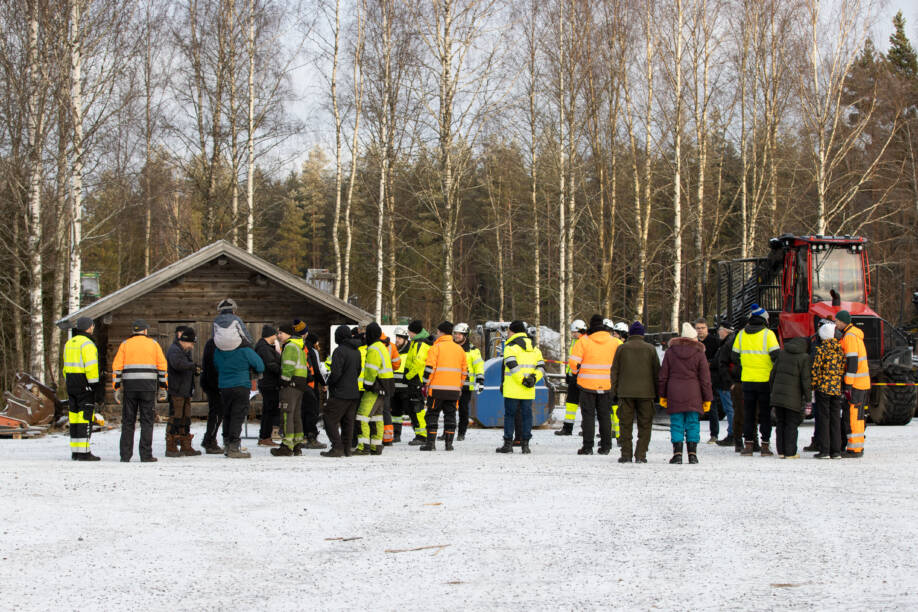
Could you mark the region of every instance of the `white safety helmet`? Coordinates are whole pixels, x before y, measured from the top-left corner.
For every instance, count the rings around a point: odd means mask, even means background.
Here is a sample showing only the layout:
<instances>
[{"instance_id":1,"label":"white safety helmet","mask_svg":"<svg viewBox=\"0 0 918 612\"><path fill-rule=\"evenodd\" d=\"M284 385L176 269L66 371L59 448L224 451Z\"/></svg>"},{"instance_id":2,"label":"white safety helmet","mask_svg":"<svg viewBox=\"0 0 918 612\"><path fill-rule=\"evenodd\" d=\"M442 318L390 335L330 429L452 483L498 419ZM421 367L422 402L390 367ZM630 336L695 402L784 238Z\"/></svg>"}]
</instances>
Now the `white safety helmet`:
<instances>
[{"instance_id":1,"label":"white safety helmet","mask_svg":"<svg viewBox=\"0 0 918 612\"><path fill-rule=\"evenodd\" d=\"M606 318L604 319L603 320L603 325L606 329L610 331L614 329L614 323L612 319Z\"/></svg>"},{"instance_id":2,"label":"white safety helmet","mask_svg":"<svg viewBox=\"0 0 918 612\"><path fill-rule=\"evenodd\" d=\"M469 333L469 327L467 323L457 323L453 329L453 333L457 333L462 334L467 336Z\"/></svg>"},{"instance_id":3,"label":"white safety helmet","mask_svg":"<svg viewBox=\"0 0 918 612\"><path fill-rule=\"evenodd\" d=\"M407 328L402 326L399 326L395 328L394 336L399 337L403 337L408 338L408 333Z\"/></svg>"},{"instance_id":4,"label":"white safety helmet","mask_svg":"<svg viewBox=\"0 0 918 612\"><path fill-rule=\"evenodd\" d=\"M629 329L628 325L624 322L618 322L613 326L613 330L620 333L627 334Z\"/></svg>"},{"instance_id":5,"label":"white safety helmet","mask_svg":"<svg viewBox=\"0 0 918 612\"><path fill-rule=\"evenodd\" d=\"M583 332L587 330L587 324L583 320L577 319L572 322L570 328L570 332Z\"/></svg>"}]
</instances>

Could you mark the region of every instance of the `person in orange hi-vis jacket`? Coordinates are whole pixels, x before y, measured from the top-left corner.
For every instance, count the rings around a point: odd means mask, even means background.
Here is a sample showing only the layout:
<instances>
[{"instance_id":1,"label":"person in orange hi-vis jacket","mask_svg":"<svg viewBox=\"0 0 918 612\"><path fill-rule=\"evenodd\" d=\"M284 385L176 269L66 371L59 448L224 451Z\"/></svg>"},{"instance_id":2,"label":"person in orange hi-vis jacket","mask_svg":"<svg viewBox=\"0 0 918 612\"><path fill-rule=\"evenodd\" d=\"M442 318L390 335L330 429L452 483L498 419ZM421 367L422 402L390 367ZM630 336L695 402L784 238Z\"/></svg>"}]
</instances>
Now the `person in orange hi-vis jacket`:
<instances>
[{"instance_id":1,"label":"person in orange hi-vis jacket","mask_svg":"<svg viewBox=\"0 0 918 612\"><path fill-rule=\"evenodd\" d=\"M444 418L445 450L452 451L456 427L456 415L463 385L467 378L467 362L465 353L461 346L455 343L452 337L453 324L447 320L438 325L434 342L428 353L423 378L427 391L427 438L425 444L418 450L425 451L435 451L439 412L443 412Z\"/></svg>"},{"instance_id":2,"label":"person in orange hi-vis jacket","mask_svg":"<svg viewBox=\"0 0 918 612\"><path fill-rule=\"evenodd\" d=\"M603 324L603 317L597 313L591 317L587 336L582 337L574 346L568 362L569 369L577 375L577 384L580 388L580 407L582 418L583 442L577 454L590 456L593 452L595 420L597 415L599 419L600 441L599 454L610 454L612 441L611 432L611 421L613 398L611 390L611 371L616 351L621 344L620 340L611 336Z\"/></svg>"},{"instance_id":3,"label":"person in orange hi-vis jacket","mask_svg":"<svg viewBox=\"0 0 918 612\"><path fill-rule=\"evenodd\" d=\"M157 460L152 454L152 441L156 399L158 389L161 401L165 401L166 397L168 363L158 342L148 336L149 325L143 320L137 320L132 323L132 336L121 343L112 365L115 400L122 405L122 428L120 442L120 457L122 462L129 462L133 453L135 423L139 415L141 429L139 447L141 462L153 462Z\"/></svg>"},{"instance_id":4,"label":"person in orange hi-vis jacket","mask_svg":"<svg viewBox=\"0 0 918 612\"><path fill-rule=\"evenodd\" d=\"M847 403L847 409L842 416L842 431L845 437L846 451L843 456L847 458L863 458L865 443L865 407L871 387L869 369L862 331L852 324L850 312L841 309L835 316L836 327L843 334L840 343L845 355L846 367L843 383L843 394Z\"/></svg>"}]
</instances>

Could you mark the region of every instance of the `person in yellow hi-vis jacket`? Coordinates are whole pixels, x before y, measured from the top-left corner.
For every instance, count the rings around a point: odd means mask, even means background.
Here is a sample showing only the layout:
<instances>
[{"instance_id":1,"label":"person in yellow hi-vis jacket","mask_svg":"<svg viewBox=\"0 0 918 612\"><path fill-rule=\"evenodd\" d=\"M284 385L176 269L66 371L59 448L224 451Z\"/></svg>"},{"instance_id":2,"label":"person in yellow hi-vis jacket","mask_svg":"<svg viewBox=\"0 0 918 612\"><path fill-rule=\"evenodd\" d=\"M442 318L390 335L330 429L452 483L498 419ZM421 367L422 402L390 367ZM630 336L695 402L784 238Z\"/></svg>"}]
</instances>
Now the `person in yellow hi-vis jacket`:
<instances>
[{"instance_id":1,"label":"person in yellow hi-vis jacket","mask_svg":"<svg viewBox=\"0 0 918 612\"><path fill-rule=\"evenodd\" d=\"M412 446L423 446L426 442L427 429L426 420L426 399L421 392L421 386L428 353L433 343L433 339L420 320L414 320L406 327L410 344L405 360L404 377L406 386L411 397L415 412L412 420L415 430L415 438L408 444Z\"/></svg>"},{"instance_id":2,"label":"person in yellow hi-vis jacket","mask_svg":"<svg viewBox=\"0 0 918 612\"><path fill-rule=\"evenodd\" d=\"M572 371L569 365L565 364L565 375L567 388L565 404L565 415L564 422L561 429L555 432L555 435L562 436L571 436L578 408L580 395L580 390L577 384L577 376ZM572 338L568 354L572 353L575 345L582 335L586 335L587 327L586 322L580 319L576 319L571 324L570 329Z\"/></svg>"},{"instance_id":3,"label":"person in yellow hi-vis jacket","mask_svg":"<svg viewBox=\"0 0 918 612\"><path fill-rule=\"evenodd\" d=\"M780 347L776 335L767 326L769 316L767 311L757 304L752 304L750 318L745 328L736 334L732 349L732 362L740 366L743 394L744 416L744 433L745 445L740 454L751 457L756 439L755 425L757 414L761 436L761 456L773 456L769 447L771 431L770 378L772 368Z\"/></svg>"},{"instance_id":4,"label":"person in yellow hi-vis jacket","mask_svg":"<svg viewBox=\"0 0 918 612\"><path fill-rule=\"evenodd\" d=\"M393 373L389 349L381 340L382 331L378 323L372 322L365 328L366 350L365 362L359 381L362 382L363 391L356 418L360 426L360 431L356 455L381 455L383 450L383 436L384 432L383 417L383 398L393 392Z\"/></svg>"},{"instance_id":5,"label":"person in yellow hi-vis jacket","mask_svg":"<svg viewBox=\"0 0 918 612\"><path fill-rule=\"evenodd\" d=\"M453 333L453 339L456 344L460 345L465 352L468 373L468 377L461 394L458 407L458 421L456 441L464 441L469 421L469 409L472 393L480 393L484 383L484 362L479 349L469 341L469 326L465 323L459 323L454 326ZM445 432L441 439L445 439Z\"/></svg>"},{"instance_id":6,"label":"person in yellow hi-vis jacket","mask_svg":"<svg viewBox=\"0 0 918 612\"><path fill-rule=\"evenodd\" d=\"M72 336L65 345L63 355L63 368L68 396L71 458L76 461L100 461L99 457L93 454L90 449L90 441L95 405L104 402L104 385L100 379L97 347L91 337L95 327L91 318L81 316L77 321Z\"/></svg>"},{"instance_id":7,"label":"person in yellow hi-vis jacket","mask_svg":"<svg viewBox=\"0 0 918 612\"><path fill-rule=\"evenodd\" d=\"M515 320L510 323L509 328L510 335L504 345L501 390L504 400L504 424L503 445L495 450L499 453L512 453L516 416L518 412L522 415L521 431L519 435L521 442L521 453L526 454L531 453L529 442L531 438L532 418L531 405L536 396L535 386L544 376L544 361L540 349L534 345L526 332L526 326L523 321Z\"/></svg>"}]
</instances>

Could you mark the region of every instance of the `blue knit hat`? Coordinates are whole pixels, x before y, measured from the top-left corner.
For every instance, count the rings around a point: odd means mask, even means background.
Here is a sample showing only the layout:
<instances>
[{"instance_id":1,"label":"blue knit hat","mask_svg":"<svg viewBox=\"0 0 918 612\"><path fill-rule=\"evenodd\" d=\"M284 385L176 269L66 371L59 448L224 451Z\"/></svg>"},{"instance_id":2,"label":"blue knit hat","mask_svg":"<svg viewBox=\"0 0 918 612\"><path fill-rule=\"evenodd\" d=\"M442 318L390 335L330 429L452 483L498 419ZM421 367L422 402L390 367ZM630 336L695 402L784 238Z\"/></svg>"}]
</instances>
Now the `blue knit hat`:
<instances>
[{"instance_id":1,"label":"blue knit hat","mask_svg":"<svg viewBox=\"0 0 918 612\"><path fill-rule=\"evenodd\" d=\"M629 328L629 332L628 332L630 336L643 336L645 333L645 329L640 321L636 321L631 324Z\"/></svg>"},{"instance_id":2,"label":"blue knit hat","mask_svg":"<svg viewBox=\"0 0 918 612\"><path fill-rule=\"evenodd\" d=\"M760 317L766 320L770 319L767 311L759 305L754 303L751 306L750 316L755 317Z\"/></svg>"}]
</instances>

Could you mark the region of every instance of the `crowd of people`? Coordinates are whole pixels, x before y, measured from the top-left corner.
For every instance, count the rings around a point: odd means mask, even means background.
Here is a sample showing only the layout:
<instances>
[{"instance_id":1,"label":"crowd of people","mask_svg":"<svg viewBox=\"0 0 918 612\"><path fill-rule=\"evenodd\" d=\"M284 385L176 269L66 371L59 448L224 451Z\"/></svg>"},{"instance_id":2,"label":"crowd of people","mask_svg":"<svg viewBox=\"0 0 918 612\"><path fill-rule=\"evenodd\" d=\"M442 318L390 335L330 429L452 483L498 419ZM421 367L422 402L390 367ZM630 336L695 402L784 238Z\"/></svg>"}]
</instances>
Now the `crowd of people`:
<instances>
[{"instance_id":1,"label":"crowd of people","mask_svg":"<svg viewBox=\"0 0 918 612\"><path fill-rule=\"evenodd\" d=\"M300 319L276 327L265 325L257 342L250 337L232 299L222 300L199 366L191 357L197 338L194 329L180 325L166 353L148 334L149 327L142 319L132 323L132 335L121 344L112 364L112 394L123 410L119 457L123 463L133 458L135 422L140 421L140 462L154 462L152 443L156 399L169 402L166 457L200 456L191 443L191 399L199 383L208 401L208 420L202 444L205 453L248 459L252 454L241 446L241 433L256 383L263 400L258 444L277 457L301 455L304 449L317 449L324 458L382 454L384 447L401 442L404 426L411 426L414 436L408 444L426 452L436 451L442 412L444 450L454 451L454 442L466 439L471 396L484 388L484 362L480 350L470 342L469 325L442 321L431 334L418 319L396 329L391 340L374 321L335 328L335 350L322 362L316 337ZM572 436L577 412L582 413L580 455L592 455L598 422L599 454L608 456L616 439L622 463L645 463L657 404L668 413L673 454L670 463L697 463L703 416L708 415L710 444L733 446L740 454L798 458L798 429L806 413L814 412L817 427L808 449L818 458L863 457L865 432L864 409L870 386L863 335L843 309L831 320L820 320L815 337L786 339L782 348L768 324L768 311L753 304L746 326L736 332L721 324L712 335L704 319L683 324L680 335L668 341L661 363L656 346L646 341L642 322L615 323L598 315L571 323L572 340L566 365L566 419L555 435ZM512 321L502 346L500 390L504 401L503 443L496 452L531 454L532 404L546 368L542 354L523 321ZM92 319L80 318L64 350L64 372L68 391L72 460L98 461L89 448L95 408L104 401L105 385L101 379ZM720 424L717 403L726 415L727 436L718 440ZM318 440L320 414L331 448ZM280 443L273 441L274 425L280 429ZM776 438L775 454L770 449L772 428ZM222 427L222 448L216 439Z\"/></svg>"}]
</instances>

